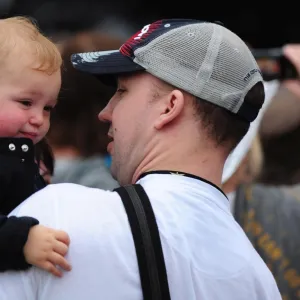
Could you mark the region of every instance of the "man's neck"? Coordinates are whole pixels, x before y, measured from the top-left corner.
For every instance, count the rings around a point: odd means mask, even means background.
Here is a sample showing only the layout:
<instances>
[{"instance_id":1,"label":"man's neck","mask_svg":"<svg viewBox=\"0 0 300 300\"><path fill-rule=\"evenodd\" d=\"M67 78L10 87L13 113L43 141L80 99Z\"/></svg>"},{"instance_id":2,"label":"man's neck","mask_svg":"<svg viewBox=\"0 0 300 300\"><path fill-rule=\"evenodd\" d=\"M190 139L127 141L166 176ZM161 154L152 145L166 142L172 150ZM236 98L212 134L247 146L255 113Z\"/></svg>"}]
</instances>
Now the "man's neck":
<instances>
[{"instance_id":1,"label":"man's neck","mask_svg":"<svg viewBox=\"0 0 300 300\"><path fill-rule=\"evenodd\" d=\"M181 154L179 150L170 149L170 150L167 149L158 156L154 158L150 159L144 159L144 160L137 169L133 176L132 183L135 183L143 173L154 171L164 170L182 172L191 174L205 179L211 182L217 186L221 188L221 183L222 173L224 162L221 157L217 155L216 151L206 151L201 153L198 151L185 151Z\"/></svg>"}]
</instances>

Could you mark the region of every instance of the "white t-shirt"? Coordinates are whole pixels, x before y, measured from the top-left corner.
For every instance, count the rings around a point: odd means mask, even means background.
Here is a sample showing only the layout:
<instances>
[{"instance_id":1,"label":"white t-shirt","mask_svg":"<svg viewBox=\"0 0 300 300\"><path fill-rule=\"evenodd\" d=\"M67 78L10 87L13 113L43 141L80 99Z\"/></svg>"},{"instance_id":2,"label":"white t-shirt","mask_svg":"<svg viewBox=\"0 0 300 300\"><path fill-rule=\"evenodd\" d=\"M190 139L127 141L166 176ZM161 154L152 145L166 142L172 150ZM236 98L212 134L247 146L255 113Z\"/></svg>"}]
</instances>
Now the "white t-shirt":
<instances>
[{"instance_id":1,"label":"white t-shirt","mask_svg":"<svg viewBox=\"0 0 300 300\"><path fill-rule=\"evenodd\" d=\"M268 268L254 249L241 228L236 222L230 212L228 199L215 187L203 181L185 176L166 174L149 174L139 181L145 189L150 199L156 216L163 248L172 300L274 300L281 299L276 283ZM49 186L32 196L11 214L19 216L26 215L36 217L42 224L67 231L70 235L71 243L67 258L73 266L72 272L65 273L61 279L35 267L23 272L15 272L11 271L0 274L0 300L7 300L124 300L142 300L142 295L137 260L132 236L126 213L118 193L69 184L58 184Z\"/></svg>"}]
</instances>

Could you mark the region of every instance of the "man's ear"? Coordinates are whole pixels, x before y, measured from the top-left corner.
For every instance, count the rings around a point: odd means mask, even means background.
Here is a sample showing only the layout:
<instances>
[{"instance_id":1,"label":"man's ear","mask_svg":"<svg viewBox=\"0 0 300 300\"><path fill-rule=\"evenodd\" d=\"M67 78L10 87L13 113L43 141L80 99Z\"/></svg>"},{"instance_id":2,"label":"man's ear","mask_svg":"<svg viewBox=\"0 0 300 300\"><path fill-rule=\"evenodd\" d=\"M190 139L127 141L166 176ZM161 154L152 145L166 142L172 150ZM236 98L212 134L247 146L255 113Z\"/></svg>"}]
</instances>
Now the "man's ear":
<instances>
[{"instance_id":1,"label":"man's ear","mask_svg":"<svg viewBox=\"0 0 300 300\"><path fill-rule=\"evenodd\" d=\"M179 90L174 90L164 97L163 101L162 110L160 115L157 120L156 120L154 125L157 130L159 130L171 122L183 112L185 99L183 93Z\"/></svg>"}]
</instances>

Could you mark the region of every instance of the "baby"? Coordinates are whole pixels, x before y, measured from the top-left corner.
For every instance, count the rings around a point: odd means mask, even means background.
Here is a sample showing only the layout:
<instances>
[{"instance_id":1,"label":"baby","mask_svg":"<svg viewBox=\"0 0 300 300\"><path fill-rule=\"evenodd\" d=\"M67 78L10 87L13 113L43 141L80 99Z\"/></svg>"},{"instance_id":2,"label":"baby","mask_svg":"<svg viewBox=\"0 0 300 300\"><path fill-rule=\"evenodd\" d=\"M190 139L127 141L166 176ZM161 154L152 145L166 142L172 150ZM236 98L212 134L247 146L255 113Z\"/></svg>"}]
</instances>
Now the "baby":
<instances>
[{"instance_id":1,"label":"baby","mask_svg":"<svg viewBox=\"0 0 300 300\"><path fill-rule=\"evenodd\" d=\"M15 17L0 20L0 161L1 165L0 172L0 183L1 187L0 206L0 271L11 270L23 270L33 265L44 269L59 277L63 274L61 269L70 270L71 268L65 257L70 243L67 233L38 225L38 220L30 217L7 217L10 211L35 192L44 187L45 183L39 173L39 168L36 163L35 156L35 145L44 138L49 129L51 110L55 107L61 84L61 67L62 61L60 53L54 44L39 32L38 28L28 19L23 17Z\"/></svg>"}]
</instances>

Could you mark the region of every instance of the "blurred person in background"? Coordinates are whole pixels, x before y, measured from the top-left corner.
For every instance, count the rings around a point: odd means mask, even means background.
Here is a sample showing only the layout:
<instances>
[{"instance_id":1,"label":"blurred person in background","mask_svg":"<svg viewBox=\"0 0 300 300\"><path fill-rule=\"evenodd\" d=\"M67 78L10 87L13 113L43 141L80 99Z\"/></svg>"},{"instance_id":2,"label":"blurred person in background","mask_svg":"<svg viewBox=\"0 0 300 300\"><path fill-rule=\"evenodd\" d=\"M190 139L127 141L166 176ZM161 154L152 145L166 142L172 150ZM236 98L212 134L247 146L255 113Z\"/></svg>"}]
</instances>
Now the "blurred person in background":
<instances>
[{"instance_id":1,"label":"blurred person in background","mask_svg":"<svg viewBox=\"0 0 300 300\"><path fill-rule=\"evenodd\" d=\"M82 32L66 40L60 47L63 59L62 86L59 96L59 102L56 106L51 116L51 127L47 137L52 148L55 162L53 176L51 180L52 183L76 183L86 186L111 190L119 185L112 177L107 164L109 157L106 148L108 141L107 133L108 129L108 124L98 122L97 113L104 108L109 99L113 93L112 89L104 85L95 77L76 71L71 64L70 59L72 53L93 51L97 49L105 50L120 47L121 43L118 39L97 32L92 31L90 32Z\"/></svg>"},{"instance_id":2,"label":"blurred person in background","mask_svg":"<svg viewBox=\"0 0 300 300\"><path fill-rule=\"evenodd\" d=\"M265 157L264 162L264 167L258 180L265 184L294 186L300 183L300 158L299 154L300 150L300 84L295 80L289 80L280 85L277 92L265 113L259 130L261 138L263 152ZM284 47L285 56L297 67L300 72L300 44L294 44Z\"/></svg>"},{"instance_id":3,"label":"blurred person in background","mask_svg":"<svg viewBox=\"0 0 300 300\"><path fill-rule=\"evenodd\" d=\"M275 278L282 296L283 300L295 300L300 298L300 239L299 235L300 219L300 201L290 193L282 186L268 185L261 184L256 182L261 170L263 157L259 136L256 136L249 149L245 148L241 161L230 178L223 183L223 189L230 201L231 206L231 210L236 220L244 230L254 247L268 266Z\"/></svg>"},{"instance_id":4,"label":"blurred person in background","mask_svg":"<svg viewBox=\"0 0 300 300\"><path fill-rule=\"evenodd\" d=\"M290 89L289 94L292 98L280 99L291 103L297 95L297 87L300 92L300 84L295 81L289 82L271 81L273 82L265 82L266 99L263 108L260 112L258 117L252 124L247 134L230 155L225 164L222 181L223 189L230 201L232 212L236 220L244 230L252 244L271 270L277 282L280 291L284 300L295 300L300 298L300 239L299 235L300 219L300 201L291 193L292 187L288 189L284 186L268 185L257 183L264 166L264 157L259 134L259 130L266 114L274 110L278 103L273 106L273 101L278 101L278 97L282 94L282 89ZM289 125L282 121L287 117L284 108L281 115L279 110L273 123L282 124L281 128L270 126L270 134L274 130L273 134L281 130L285 130ZM300 57L300 47L298 52L293 52L290 58L294 63L296 67L300 66L295 57ZM294 47L289 45L286 50Z\"/></svg>"}]
</instances>

